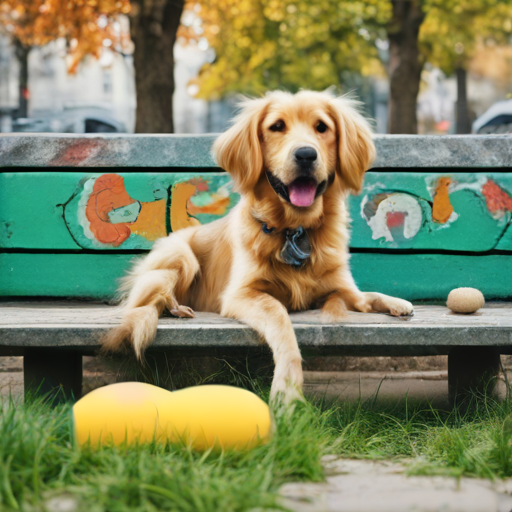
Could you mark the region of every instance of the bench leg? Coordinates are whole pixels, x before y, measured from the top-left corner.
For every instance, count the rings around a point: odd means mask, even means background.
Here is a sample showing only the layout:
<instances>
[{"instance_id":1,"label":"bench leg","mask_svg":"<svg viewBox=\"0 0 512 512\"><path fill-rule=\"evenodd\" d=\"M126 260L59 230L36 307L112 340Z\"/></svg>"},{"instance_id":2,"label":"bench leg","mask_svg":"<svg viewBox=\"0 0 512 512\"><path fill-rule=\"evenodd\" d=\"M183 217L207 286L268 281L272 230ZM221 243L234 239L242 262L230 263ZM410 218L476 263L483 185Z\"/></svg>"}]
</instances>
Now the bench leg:
<instances>
[{"instance_id":1,"label":"bench leg","mask_svg":"<svg viewBox=\"0 0 512 512\"><path fill-rule=\"evenodd\" d=\"M500 367L500 355L497 349L490 347L456 347L449 352L448 359L448 375L449 397L451 405L459 404L466 402L475 394L492 394Z\"/></svg>"},{"instance_id":2,"label":"bench leg","mask_svg":"<svg viewBox=\"0 0 512 512\"><path fill-rule=\"evenodd\" d=\"M82 356L78 352L47 349L31 351L24 356L24 381L25 397L47 397L52 404L61 403L70 400L76 400L80 398L82 386Z\"/></svg>"}]
</instances>

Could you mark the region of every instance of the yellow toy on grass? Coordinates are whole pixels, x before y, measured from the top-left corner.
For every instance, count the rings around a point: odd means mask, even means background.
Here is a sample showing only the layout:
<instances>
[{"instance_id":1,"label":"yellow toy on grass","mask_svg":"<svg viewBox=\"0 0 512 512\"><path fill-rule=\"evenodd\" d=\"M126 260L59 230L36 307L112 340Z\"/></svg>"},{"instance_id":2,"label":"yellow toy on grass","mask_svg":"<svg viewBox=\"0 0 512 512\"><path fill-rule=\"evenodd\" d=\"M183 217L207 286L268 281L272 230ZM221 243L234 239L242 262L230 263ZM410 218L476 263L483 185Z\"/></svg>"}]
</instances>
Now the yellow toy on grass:
<instances>
[{"instance_id":1,"label":"yellow toy on grass","mask_svg":"<svg viewBox=\"0 0 512 512\"><path fill-rule=\"evenodd\" d=\"M243 389L220 385L204 385L171 392L149 384L134 382L114 384L94 390L78 401L73 408L75 435L80 446L90 442L92 447L107 443L121 444L125 442L129 444L155 441L188 444L201 451L210 448L228 448L247 449L269 440L271 425L269 406L253 393Z\"/></svg>"}]
</instances>

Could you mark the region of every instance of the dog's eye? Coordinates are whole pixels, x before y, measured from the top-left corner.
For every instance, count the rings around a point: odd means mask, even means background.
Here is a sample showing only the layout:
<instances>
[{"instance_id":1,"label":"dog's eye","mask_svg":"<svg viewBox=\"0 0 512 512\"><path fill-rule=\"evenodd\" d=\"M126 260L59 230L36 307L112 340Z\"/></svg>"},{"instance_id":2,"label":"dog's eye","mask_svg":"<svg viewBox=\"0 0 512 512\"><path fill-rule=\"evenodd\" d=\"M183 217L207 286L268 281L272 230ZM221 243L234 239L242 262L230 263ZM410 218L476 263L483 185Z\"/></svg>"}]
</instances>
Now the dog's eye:
<instances>
[{"instance_id":1,"label":"dog's eye","mask_svg":"<svg viewBox=\"0 0 512 512\"><path fill-rule=\"evenodd\" d=\"M320 121L319 121L317 126L316 128L319 133L324 133L328 129L327 125L324 122Z\"/></svg>"},{"instance_id":2,"label":"dog's eye","mask_svg":"<svg viewBox=\"0 0 512 512\"><path fill-rule=\"evenodd\" d=\"M276 132L280 132L284 130L285 129L285 125L284 121L280 120L270 126L269 130Z\"/></svg>"}]
</instances>

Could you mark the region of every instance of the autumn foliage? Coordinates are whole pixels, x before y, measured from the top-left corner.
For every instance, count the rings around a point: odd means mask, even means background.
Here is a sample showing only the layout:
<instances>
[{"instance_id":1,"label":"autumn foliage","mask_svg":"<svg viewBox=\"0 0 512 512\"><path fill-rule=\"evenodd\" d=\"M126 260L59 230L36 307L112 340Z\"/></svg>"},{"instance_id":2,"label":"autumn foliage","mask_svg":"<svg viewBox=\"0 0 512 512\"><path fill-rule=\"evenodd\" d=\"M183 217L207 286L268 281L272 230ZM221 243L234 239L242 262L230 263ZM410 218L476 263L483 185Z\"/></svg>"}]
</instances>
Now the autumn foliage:
<instances>
[{"instance_id":1,"label":"autumn foliage","mask_svg":"<svg viewBox=\"0 0 512 512\"><path fill-rule=\"evenodd\" d=\"M89 54L99 57L105 41L115 45L123 44L121 32L116 28L116 16L129 13L131 8L129 0L32 0L28 1L14 0L0 0L0 23L5 26L8 32L26 46L42 46L58 38L64 38L67 42L70 72L75 71L80 61Z\"/></svg>"},{"instance_id":2,"label":"autumn foliage","mask_svg":"<svg viewBox=\"0 0 512 512\"><path fill-rule=\"evenodd\" d=\"M196 9L203 31L200 37L205 37L216 52L215 62L206 64L201 71L198 81L201 97L217 99L227 94L241 92L257 96L268 90L281 89L296 91L302 88L321 90L333 85L340 85L342 73L383 74L375 41L381 36L382 29L389 17L390 5L387 0L314 0L211 0L199 2L200 10L194 0L188 0L185 10ZM179 35L185 33L182 28Z\"/></svg>"}]
</instances>

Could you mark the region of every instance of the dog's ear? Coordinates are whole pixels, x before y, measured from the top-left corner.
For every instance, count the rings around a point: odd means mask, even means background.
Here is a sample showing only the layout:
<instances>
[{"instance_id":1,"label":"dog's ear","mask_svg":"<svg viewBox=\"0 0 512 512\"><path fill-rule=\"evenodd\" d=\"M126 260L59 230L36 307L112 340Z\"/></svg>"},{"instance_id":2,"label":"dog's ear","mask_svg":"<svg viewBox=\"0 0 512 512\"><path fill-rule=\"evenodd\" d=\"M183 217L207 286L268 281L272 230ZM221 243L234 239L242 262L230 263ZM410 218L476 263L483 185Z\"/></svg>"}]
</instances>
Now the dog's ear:
<instances>
[{"instance_id":1,"label":"dog's ear","mask_svg":"<svg viewBox=\"0 0 512 512\"><path fill-rule=\"evenodd\" d=\"M355 193L360 192L363 182L364 174L375 158L375 148L369 123L358 111L359 102L349 97L332 98L330 102L331 115L336 125L337 134L338 156L337 172L346 188Z\"/></svg>"},{"instance_id":2,"label":"dog's ear","mask_svg":"<svg viewBox=\"0 0 512 512\"><path fill-rule=\"evenodd\" d=\"M246 193L254 188L263 170L263 157L260 138L261 134L261 123L265 115L269 102L268 98L246 100L241 106L241 110L234 120L234 124L225 132L218 137L213 146L212 151L215 158L220 167L229 172L234 181L236 190L241 193Z\"/></svg>"}]
</instances>

